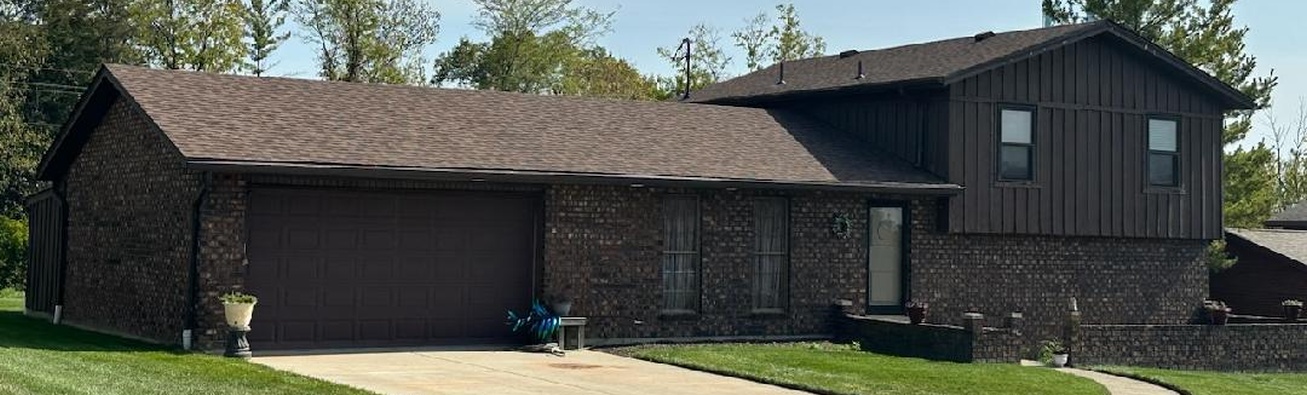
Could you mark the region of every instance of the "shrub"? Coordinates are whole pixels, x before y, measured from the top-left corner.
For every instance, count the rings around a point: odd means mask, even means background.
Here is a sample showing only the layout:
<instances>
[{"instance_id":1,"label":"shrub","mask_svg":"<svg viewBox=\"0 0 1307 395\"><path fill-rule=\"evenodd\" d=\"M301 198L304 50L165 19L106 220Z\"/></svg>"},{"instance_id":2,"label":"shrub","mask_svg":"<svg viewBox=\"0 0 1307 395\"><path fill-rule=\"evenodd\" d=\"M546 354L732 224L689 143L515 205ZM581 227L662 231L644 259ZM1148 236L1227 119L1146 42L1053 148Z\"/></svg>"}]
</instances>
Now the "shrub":
<instances>
[{"instance_id":1,"label":"shrub","mask_svg":"<svg viewBox=\"0 0 1307 395\"><path fill-rule=\"evenodd\" d=\"M1215 274L1225 270L1237 263L1237 258L1231 256L1226 250L1226 241L1219 239L1210 243L1207 248L1205 260L1210 274Z\"/></svg>"},{"instance_id":2,"label":"shrub","mask_svg":"<svg viewBox=\"0 0 1307 395\"><path fill-rule=\"evenodd\" d=\"M26 221L0 217L0 289L11 288L22 291L25 284L25 270L27 263L27 255L28 233Z\"/></svg>"}]
</instances>

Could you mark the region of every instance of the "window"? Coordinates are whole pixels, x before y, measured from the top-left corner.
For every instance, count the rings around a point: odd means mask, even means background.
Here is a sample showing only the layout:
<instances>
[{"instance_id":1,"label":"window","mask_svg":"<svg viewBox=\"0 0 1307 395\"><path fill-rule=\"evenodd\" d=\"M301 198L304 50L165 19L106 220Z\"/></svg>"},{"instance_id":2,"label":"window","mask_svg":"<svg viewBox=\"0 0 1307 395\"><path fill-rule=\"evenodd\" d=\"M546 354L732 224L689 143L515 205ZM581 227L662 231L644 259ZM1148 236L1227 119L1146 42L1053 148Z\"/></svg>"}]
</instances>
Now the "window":
<instances>
[{"instance_id":1,"label":"window","mask_svg":"<svg viewBox=\"0 0 1307 395\"><path fill-rule=\"evenodd\" d=\"M663 290L663 310L670 312L695 312L699 307L699 202L695 196L667 196L664 200L663 210L664 246L662 266Z\"/></svg>"},{"instance_id":2,"label":"window","mask_svg":"<svg viewBox=\"0 0 1307 395\"><path fill-rule=\"evenodd\" d=\"M1033 110L1013 108L1005 108L1000 111L999 179L1009 181L1028 181L1033 179L1033 158L1034 154L1033 133Z\"/></svg>"},{"instance_id":3,"label":"window","mask_svg":"<svg viewBox=\"0 0 1307 395\"><path fill-rule=\"evenodd\" d=\"M1148 123L1148 176L1149 184L1153 186L1164 186L1173 187L1179 185L1179 159L1177 125L1177 121L1169 119L1149 118Z\"/></svg>"},{"instance_id":4,"label":"window","mask_svg":"<svg viewBox=\"0 0 1307 395\"><path fill-rule=\"evenodd\" d=\"M788 201L784 198L760 198L754 202L754 231L755 235L754 250L753 307L755 311L778 312L784 310L788 273L788 246L789 236L788 213Z\"/></svg>"}]
</instances>

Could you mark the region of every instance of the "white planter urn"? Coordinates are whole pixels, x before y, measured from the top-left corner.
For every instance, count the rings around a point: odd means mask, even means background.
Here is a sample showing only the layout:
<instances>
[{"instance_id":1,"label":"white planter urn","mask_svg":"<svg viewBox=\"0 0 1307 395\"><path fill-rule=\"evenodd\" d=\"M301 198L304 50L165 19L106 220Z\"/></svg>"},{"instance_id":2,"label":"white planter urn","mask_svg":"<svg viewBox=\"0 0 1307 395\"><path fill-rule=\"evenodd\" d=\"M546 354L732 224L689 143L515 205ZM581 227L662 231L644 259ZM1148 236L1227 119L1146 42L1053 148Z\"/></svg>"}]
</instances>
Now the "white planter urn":
<instances>
[{"instance_id":1,"label":"white planter urn","mask_svg":"<svg viewBox=\"0 0 1307 395\"><path fill-rule=\"evenodd\" d=\"M1068 361L1069 354L1054 354L1051 361L1053 366L1058 368L1065 367Z\"/></svg>"},{"instance_id":2,"label":"white planter urn","mask_svg":"<svg viewBox=\"0 0 1307 395\"><path fill-rule=\"evenodd\" d=\"M249 328L255 303L224 303L224 310L226 323L233 328Z\"/></svg>"}]
</instances>

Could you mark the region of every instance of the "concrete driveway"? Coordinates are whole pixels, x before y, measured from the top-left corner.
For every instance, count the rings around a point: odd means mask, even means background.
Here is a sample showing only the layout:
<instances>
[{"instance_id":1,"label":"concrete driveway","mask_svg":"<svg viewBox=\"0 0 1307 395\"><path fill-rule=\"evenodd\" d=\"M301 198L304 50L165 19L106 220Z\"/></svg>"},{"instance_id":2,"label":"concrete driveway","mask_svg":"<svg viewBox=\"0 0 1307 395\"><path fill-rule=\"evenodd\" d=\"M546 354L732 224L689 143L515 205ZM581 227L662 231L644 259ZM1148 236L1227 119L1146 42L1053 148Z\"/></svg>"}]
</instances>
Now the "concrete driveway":
<instances>
[{"instance_id":1,"label":"concrete driveway","mask_svg":"<svg viewBox=\"0 0 1307 395\"><path fill-rule=\"evenodd\" d=\"M267 356L253 358L252 362L325 380L374 391L383 394L624 394L716 394L720 395L749 394L804 394L798 391L666 365L637 360L594 351L569 351L565 357L510 351L394 351L308 355Z\"/></svg>"}]
</instances>

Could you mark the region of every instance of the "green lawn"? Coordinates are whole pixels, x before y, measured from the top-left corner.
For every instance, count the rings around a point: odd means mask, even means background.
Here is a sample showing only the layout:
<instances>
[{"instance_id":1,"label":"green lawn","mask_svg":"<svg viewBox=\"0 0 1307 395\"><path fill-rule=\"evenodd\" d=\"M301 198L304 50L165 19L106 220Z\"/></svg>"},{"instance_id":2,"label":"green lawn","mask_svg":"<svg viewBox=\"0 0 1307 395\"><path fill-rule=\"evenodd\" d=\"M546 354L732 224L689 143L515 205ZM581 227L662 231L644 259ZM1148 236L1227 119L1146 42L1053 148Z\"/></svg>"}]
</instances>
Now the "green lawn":
<instances>
[{"instance_id":1,"label":"green lawn","mask_svg":"<svg viewBox=\"0 0 1307 395\"><path fill-rule=\"evenodd\" d=\"M0 394L334 394L368 394L363 391L276 370L234 359L176 351L129 340L58 326L23 316L21 294L0 290Z\"/></svg>"},{"instance_id":2,"label":"green lawn","mask_svg":"<svg viewBox=\"0 0 1307 395\"><path fill-rule=\"evenodd\" d=\"M776 384L827 394L1107 394L1106 389L1089 380L1043 368L1025 367L1014 364L972 364L930 361L913 358L894 357L858 351L845 346L826 343L789 343L785 344L739 344L669 345L642 346L613 350L614 353Z\"/></svg>"},{"instance_id":3,"label":"green lawn","mask_svg":"<svg viewBox=\"0 0 1307 395\"><path fill-rule=\"evenodd\" d=\"M1196 395L1239 395L1248 394L1307 395L1307 374L1301 373L1237 373L1202 371L1188 371L1126 367L1102 367L1095 370L1146 378L1178 387Z\"/></svg>"}]
</instances>

